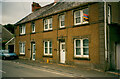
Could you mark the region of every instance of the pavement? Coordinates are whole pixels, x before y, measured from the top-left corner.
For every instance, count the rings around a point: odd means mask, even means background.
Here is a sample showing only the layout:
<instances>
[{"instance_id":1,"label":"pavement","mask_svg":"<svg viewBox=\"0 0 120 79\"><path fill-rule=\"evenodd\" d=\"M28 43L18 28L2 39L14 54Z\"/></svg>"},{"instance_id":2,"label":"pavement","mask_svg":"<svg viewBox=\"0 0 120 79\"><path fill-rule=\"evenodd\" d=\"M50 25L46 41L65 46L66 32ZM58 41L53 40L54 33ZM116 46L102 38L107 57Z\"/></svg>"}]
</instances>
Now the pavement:
<instances>
[{"instance_id":1,"label":"pavement","mask_svg":"<svg viewBox=\"0 0 120 79\"><path fill-rule=\"evenodd\" d=\"M25 59L18 59L16 60L10 60L11 62L18 63L31 66L39 68L42 68L50 70L55 71L62 73L66 73L71 75L75 77L119 77L120 79L120 73L116 72L110 71L105 72L101 70L88 68L89 67L84 67L76 65L67 65L63 64L51 63L42 62L38 61L34 61Z\"/></svg>"}]
</instances>

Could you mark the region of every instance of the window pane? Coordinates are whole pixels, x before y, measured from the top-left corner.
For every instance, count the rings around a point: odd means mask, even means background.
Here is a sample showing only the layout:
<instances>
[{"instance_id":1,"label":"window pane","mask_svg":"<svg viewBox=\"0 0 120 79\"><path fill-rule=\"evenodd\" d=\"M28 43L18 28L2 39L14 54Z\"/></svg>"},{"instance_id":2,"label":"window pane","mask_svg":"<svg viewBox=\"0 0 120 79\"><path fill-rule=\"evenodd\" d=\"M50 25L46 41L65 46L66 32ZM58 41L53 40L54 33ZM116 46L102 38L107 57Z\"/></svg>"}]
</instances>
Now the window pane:
<instances>
[{"instance_id":1,"label":"window pane","mask_svg":"<svg viewBox=\"0 0 120 79\"><path fill-rule=\"evenodd\" d=\"M76 47L80 47L80 40L76 40Z\"/></svg>"},{"instance_id":2,"label":"window pane","mask_svg":"<svg viewBox=\"0 0 120 79\"><path fill-rule=\"evenodd\" d=\"M49 24L49 28L52 28L52 24Z\"/></svg>"},{"instance_id":3,"label":"window pane","mask_svg":"<svg viewBox=\"0 0 120 79\"><path fill-rule=\"evenodd\" d=\"M81 19L80 21L81 18L79 17L77 18L76 19L76 23L81 23Z\"/></svg>"},{"instance_id":4,"label":"window pane","mask_svg":"<svg viewBox=\"0 0 120 79\"><path fill-rule=\"evenodd\" d=\"M84 39L83 42L83 46L88 46L89 42L88 39Z\"/></svg>"},{"instance_id":5,"label":"window pane","mask_svg":"<svg viewBox=\"0 0 120 79\"><path fill-rule=\"evenodd\" d=\"M22 51L22 44L20 42L19 46L20 44L20 54Z\"/></svg>"},{"instance_id":6,"label":"window pane","mask_svg":"<svg viewBox=\"0 0 120 79\"><path fill-rule=\"evenodd\" d=\"M52 18L50 18L49 21L49 28L52 28Z\"/></svg>"},{"instance_id":7,"label":"window pane","mask_svg":"<svg viewBox=\"0 0 120 79\"><path fill-rule=\"evenodd\" d=\"M48 20L46 20L48 19L44 20L45 25L45 29L48 29Z\"/></svg>"},{"instance_id":8,"label":"window pane","mask_svg":"<svg viewBox=\"0 0 120 79\"><path fill-rule=\"evenodd\" d=\"M52 54L52 48L49 48L49 53Z\"/></svg>"},{"instance_id":9,"label":"window pane","mask_svg":"<svg viewBox=\"0 0 120 79\"><path fill-rule=\"evenodd\" d=\"M45 47L48 47L48 42L45 42Z\"/></svg>"},{"instance_id":10,"label":"window pane","mask_svg":"<svg viewBox=\"0 0 120 79\"><path fill-rule=\"evenodd\" d=\"M52 42L50 40L49 44L49 47L52 47Z\"/></svg>"},{"instance_id":11,"label":"window pane","mask_svg":"<svg viewBox=\"0 0 120 79\"><path fill-rule=\"evenodd\" d=\"M65 25L64 21L65 19L65 15L61 15L60 18L60 26L64 26Z\"/></svg>"},{"instance_id":12,"label":"window pane","mask_svg":"<svg viewBox=\"0 0 120 79\"><path fill-rule=\"evenodd\" d=\"M65 25L64 21L61 21L61 26L64 26Z\"/></svg>"},{"instance_id":13,"label":"window pane","mask_svg":"<svg viewBox=\"0 0 120 79\"><path fill-rule=\"evenodd\" d=\"M45 29L48 29L48 25L45 25Z\"/></svg>"},{"instance_id":14,"label":"window pane","mask_svg":"<svg viewBox=\"0 0 120 79\"><path fill-rule=\"evenodd\" d=\"M89 55L89 48L83 48L83 55Z\"/></svg>"},{"instance_id":15,"label":"window pane","mask_svg":"<svg viewBox=\"0 0 120 79\"><path fill-rule=\"evenodd\" d=\"M52 18L49 19L49 24L52 24Z\"/></svg>"},{"instance_id":16,"label":"window pane","mask_svg":"<svg viewBox=\"0 0 120 79\"><path fill-rule=\"evenodd\" d=\"M48 52L48 48L45 48L45 52L47 55Z\"/></svg>"},{"instance_id":17,"label":"window pane","mask_svg":"<svg viewBox=\"0 0 120 79\"><path fill-rule=\"evenodd\" d=\"M46 24L48 24L48 20L46 18L45 23Z\"/></svg>"},{"instance_id":18,"label":"window pane","mask_svg":"<svg viewBox=\"0 0 120 79\"><path fill-rule=\"evenodd\" d=\"M64 15L61 15L61 21L64 21L65 17Z\"/></svg>"},{"instance_id":19,"label":"window pane","mask_svg":"<svg viewBox=\"0 0 120 79\"><path fill-rule=\"evenodd\" d=\"M81 20L80 11L76 11L75 13L75 17L76 23L81 23Z\"/></svg>"},{"instance_id":20,"label":"window pane","mask_svg":"<svg viewBox=\"0 0 120 79\"><path fill-rule=\"evenodd\" d=\"M81 49L80 48L76 48L76 55L81 55Z\"/></svg>"},{"instance_id":21,"label":"window pane","mask_svg":"<svg viewBox=\"0 0 120 79\"><path fill-rule=\"evenodd\" d=\"M25 33L25 25L23 25L22 28L22 33Z\"/></svg>"},{"instance_id":22,"label":"window pane","mask_svg":"<svg viewBox=\"0 0 120 79\"><path fill-rule=\"evenodd\" d=\"M22 26L20 26L20 33L22 33Z\"/></svg>"},{"instance_id":23,"label":"window pane","mask_svg":"<svg viewBox=\"0 0 120 79\"><path fill-rule=\"evenodd\" d=\"M76 11L75 13L76 17L80 17L80 11Z\"/></svg>"},{"instance_id":24,"label":"window pane","mask_svg":"<svg viewBox=\"0 0 120 79\"><path fill-rule=\"evenodd\" d=\"M25 44L23 43L22 42L23 46L23 52L21 53L25 53Z\"/></svg>"},{"instance_id":25,"label":"window pane","mask_svg":"<svg viewBox=\"0 0 120 79\"><path fill-rule=\"evenodd\" d=\"M83 12L83 22L88 22L89 21L88 10L89 9L84 9Z\"/></svg>"},{"instance_id":26,"label":"window pane","mask_svg":"<svg viewBox=\"0 0 120 79\"><path fill-rule=\"evenodd\" d=\"M35 31L35 24L36 23L32 22L32 31Z\"/></svg>"}]
</instances>

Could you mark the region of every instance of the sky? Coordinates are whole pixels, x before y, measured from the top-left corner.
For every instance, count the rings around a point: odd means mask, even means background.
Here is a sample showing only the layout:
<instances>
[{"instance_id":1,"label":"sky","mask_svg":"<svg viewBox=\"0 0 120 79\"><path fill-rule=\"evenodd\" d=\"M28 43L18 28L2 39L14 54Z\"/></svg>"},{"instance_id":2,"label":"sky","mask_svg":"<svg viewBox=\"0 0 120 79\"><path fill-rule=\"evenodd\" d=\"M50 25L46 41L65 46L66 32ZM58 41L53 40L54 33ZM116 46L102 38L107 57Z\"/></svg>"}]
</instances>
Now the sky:
<instances>
[{"instance_id":1,"label":"sky","mask_svg":"<svg viewBox=\"0 0 120 79\"><path fill-rule=\"evenodd\" d=\"M9 24L14 24L26 16L32 12L32 8L31 5L33 1L38 3L42 6L49 4L55 1L53 0L48 0L50 1L46 0L0 0L0 24L4 25Z\"/></svg>"},{"instance_id":2,"label":"sky","mask_svg":"<svg viewBox=\"0 0 120 79\"><path fill-rule=\"evenodd\" d=\"M32 12L32 7L31 6L32 2L36 2L40 4L42 6L49 4L55 1L53 0L0 0L0 24L4 25L7 24L14 24L26 16ZM65 0L68 1L100 1L98 0ZM120 0L105 0L108 1L120 1Z\"/></svg>"}]
</instances>

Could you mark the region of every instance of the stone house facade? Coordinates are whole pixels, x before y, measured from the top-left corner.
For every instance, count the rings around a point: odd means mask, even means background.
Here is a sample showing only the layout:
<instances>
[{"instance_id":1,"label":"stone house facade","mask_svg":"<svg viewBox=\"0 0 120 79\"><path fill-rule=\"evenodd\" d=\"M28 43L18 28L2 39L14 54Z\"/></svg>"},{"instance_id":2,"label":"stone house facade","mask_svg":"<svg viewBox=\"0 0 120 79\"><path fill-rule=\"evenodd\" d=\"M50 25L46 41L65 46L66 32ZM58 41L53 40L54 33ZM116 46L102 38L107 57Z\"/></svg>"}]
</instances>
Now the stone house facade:
<instances>
[{"instance_id":1,"label":"stone house facade","mask_svg":"<svg viewBox=\"0 0 120 79\"><path fill-rule=\"evenodd\" d=\"M33 60L48 62L67 64L77 64L92 67L101 69L105 70L112 69L117 69L116 64L110 61L114 61L118 63L120 63L115 59L109 57L111 57L109 52L111 52L107 50L110 49L110 45L108 41L110 38L109 31L108 27L112 24L116 23L119 27L120 21L118 18L114 18L114 16L119 17L119 13L120 13L118 9L120 8L119 3L115 3L91 2L55 2L57 3L52 3L43 7L41 7L30 14L15 24L16 25L15 32L15 53L19 55L20 58L24 58L28 59ZM118 40L119 42L118 36L116 36L117 42ZM113 44L116 41L116 40L113 40ZM112 52L113 54L116 52ZM111 10L116 10L114 11ZM119 70L119 65L118 68Z\"/></svg>"}]
</instances>

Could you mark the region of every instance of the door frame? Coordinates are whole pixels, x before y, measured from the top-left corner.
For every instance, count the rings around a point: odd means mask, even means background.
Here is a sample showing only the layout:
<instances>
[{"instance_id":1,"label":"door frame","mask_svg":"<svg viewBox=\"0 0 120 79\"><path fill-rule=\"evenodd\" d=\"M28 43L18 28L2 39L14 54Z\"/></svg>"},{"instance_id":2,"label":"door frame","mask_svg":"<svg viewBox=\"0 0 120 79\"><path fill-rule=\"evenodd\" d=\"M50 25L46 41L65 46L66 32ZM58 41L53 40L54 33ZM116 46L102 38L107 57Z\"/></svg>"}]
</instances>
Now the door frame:
<instances>
[{"instance_id":1,"label":"door frame","mask_svg":"<svg viewBox=\"0 0 120 79\"><path fill-rule=\"evenodd\" d=\"M35 44L34 42L32 45L32 60L36 60L34 59L33 58L33 44L35 46ZM36 51L34 53L36 56ZM34 51L36 48L37 47L35 47Z\"/></svg>"},{"instance_id":2,"label":"door frame","mask_svg":"<svg viewBox=\"0 0 120 79\"><path fill-rule=\"evenodd\" d=\"M34 59L33 58L33 43L35 46L35 55L36 53L36 46L35 42L31 42L31 60L36 60Z\"/></svg>"},{"instance_id":3,"label":"door frame","mask_svg":"<svg viewBox=\"0 0 120 79\"><path fill-rule=\"evenodd\" d=\"M60 57L59 62L63 64L67 63L66 62L66 44L65 47L65 58L64 63L61 62L61 50L62 46L61 48L62 44L65 44L65 42L60 42L59 46L60 44L60 50L59 54L60 52L59 56L60 55L59 59Z\"/></svg>"}]
</instances>

